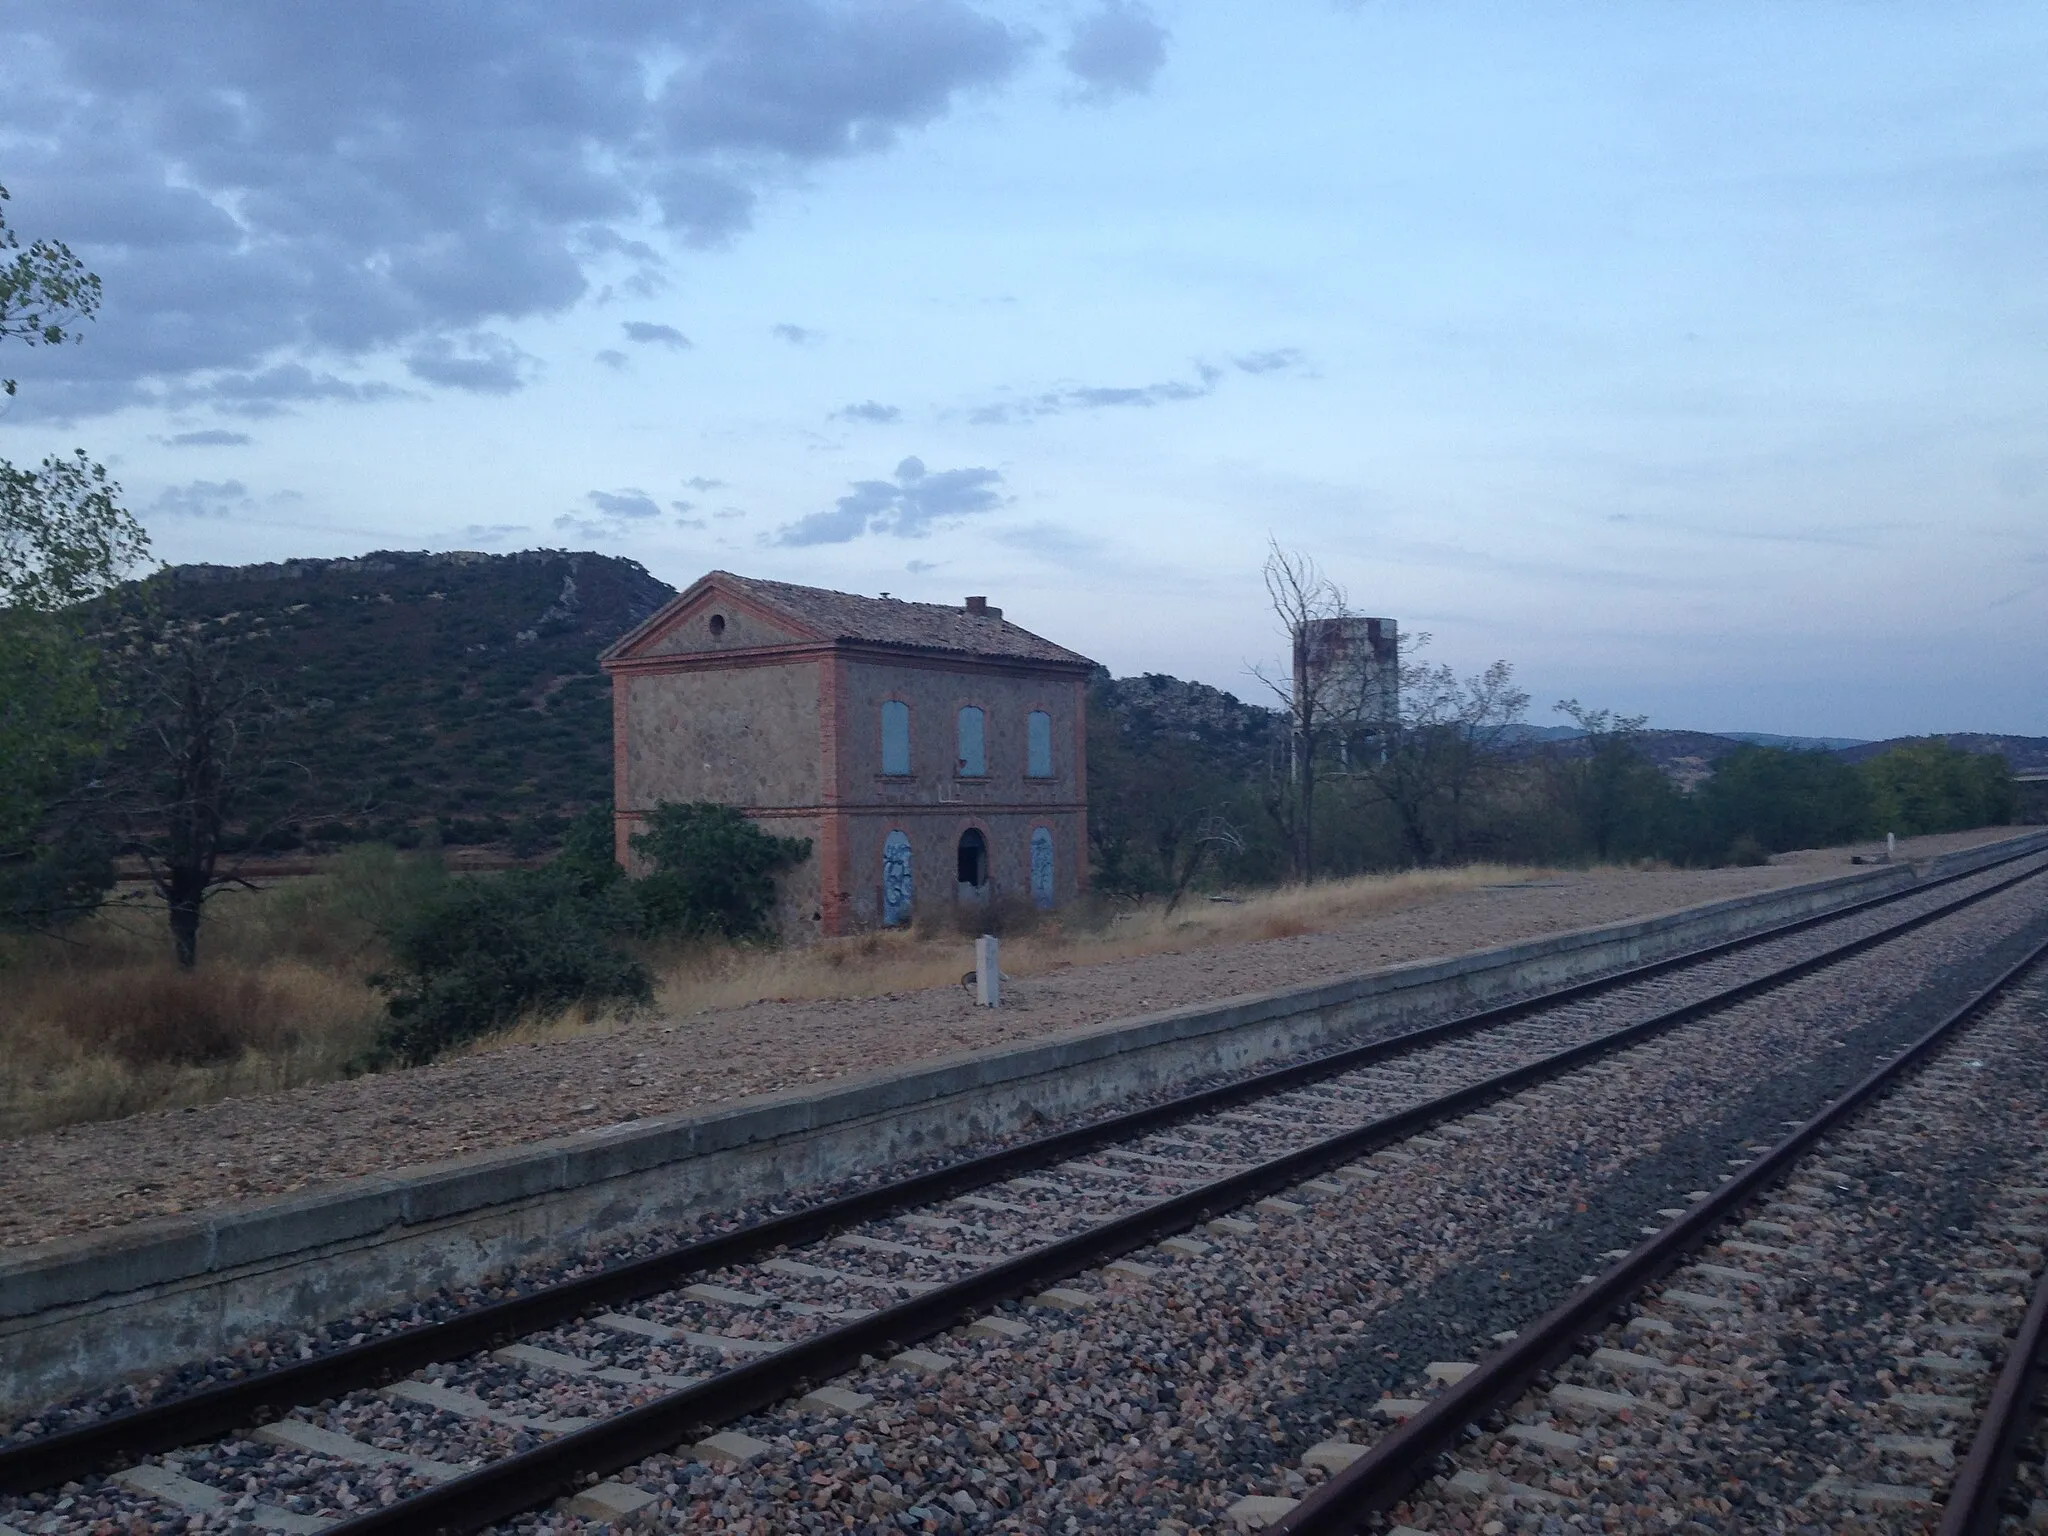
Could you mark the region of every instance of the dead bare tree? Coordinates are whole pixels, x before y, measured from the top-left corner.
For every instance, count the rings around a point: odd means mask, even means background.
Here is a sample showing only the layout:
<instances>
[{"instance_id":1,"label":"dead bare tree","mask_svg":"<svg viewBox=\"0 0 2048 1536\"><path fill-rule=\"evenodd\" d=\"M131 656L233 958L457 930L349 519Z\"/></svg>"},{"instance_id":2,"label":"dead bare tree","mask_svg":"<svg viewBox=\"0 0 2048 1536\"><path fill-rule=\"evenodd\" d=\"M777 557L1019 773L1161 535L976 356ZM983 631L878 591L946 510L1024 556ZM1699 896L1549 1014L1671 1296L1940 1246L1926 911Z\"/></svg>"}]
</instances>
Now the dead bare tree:
<instances>
[{"instance_id":1,"label":"dead bare tree","mask_svg":"<svg viewBox=\"0 0 2048 1536\"><path fill-rule=\"evenodd\" d=\"M1323 652L1324 638L1332 632L1327 621L1350 616L1345 592L1306 554L1283 549L1271 538L1262 572L1272 610L1290 644L1291 668L1285 677L1254 664L1249 670L1278 697L1288 721L1289 751L1287 782L1280 794L1268 798L1268 809L1283 826L1296 879L1312 879L1314 860L1314 809L1318 754L1331 725L1331 692L1341 684Z\"/></svg>"},{"instance_id":2,"label":"dead bare tree","mask_svg":"<svg viewBox=\"0 0 2048 1536\"><path fill-rule=\"evenodd\" d=\"M1170 916L1204 870L1218 857L1244 854L1246 840L1237 826L1220 813L1208 811L1200 814L1192 828L1180 839L1178 847L1165 850L1168 877L1171 885L1164 913Z\"/></svg>"},{"instance_id":3,"label":"dead bare tree","mask_svg":"<svg viewBox=\"0 0 2048 1536\"><path fill-rule=\"evenodd\" d=\"M261 736L272 703L262 687L237 673L227 645L183 630L156 638L128 662L134 729L109 786L112 815L119 829L118 853L139 859L156 894L165 902L177 963L187 970L196 964L198 934L204 905L225 888L257 889L243 874L247 855L263 843L263 828L244 828L230 855L231 823L251 798L253 783L282 766L263 761Z\"/></svg>"},{"instance_id":4,"label":"dead bare tree","mask_svg":"<svg viewBox=\"0 0 2048 1536\"><path fill-rule=\"evenodd\" d=\"M1345 592L1307 556L1270 542L1263 573L1272 608L1290 642L1291 666L1285 679L1254 666L1250 670L1279 698L1288 721L1288 770L1283 791L1267 798L1268 810L1284 828L1296 877L1305 881L1313 877L1315 856L1315 802L1319 778L1331 771L1348 774L1354 756L1382 751L1381 739L1394 722L1398 707L1399 671L1395 620L1359 616L1351 610Z\"/></svg>"}]
</instances>

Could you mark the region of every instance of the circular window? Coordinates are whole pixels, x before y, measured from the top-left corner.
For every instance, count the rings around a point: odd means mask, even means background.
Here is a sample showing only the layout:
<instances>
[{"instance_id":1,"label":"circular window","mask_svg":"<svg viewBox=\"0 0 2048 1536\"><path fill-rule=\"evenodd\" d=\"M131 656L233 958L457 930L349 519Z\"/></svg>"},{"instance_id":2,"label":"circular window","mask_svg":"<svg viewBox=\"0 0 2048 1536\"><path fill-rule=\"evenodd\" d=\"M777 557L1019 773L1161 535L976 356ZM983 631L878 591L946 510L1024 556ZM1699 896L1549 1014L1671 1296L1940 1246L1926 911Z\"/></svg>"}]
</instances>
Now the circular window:
<instances>
[{"instance_id":1,"label":"circular window","mask_svg":"<svg viewBox=\"0 0 2048 1536\"><path fill-rule=\"evenodd\" d=\"M720 614L713 614L709 620L709 631L715 637L722 636L726 628L726 618Z\"/></svg>"}]
</instances>

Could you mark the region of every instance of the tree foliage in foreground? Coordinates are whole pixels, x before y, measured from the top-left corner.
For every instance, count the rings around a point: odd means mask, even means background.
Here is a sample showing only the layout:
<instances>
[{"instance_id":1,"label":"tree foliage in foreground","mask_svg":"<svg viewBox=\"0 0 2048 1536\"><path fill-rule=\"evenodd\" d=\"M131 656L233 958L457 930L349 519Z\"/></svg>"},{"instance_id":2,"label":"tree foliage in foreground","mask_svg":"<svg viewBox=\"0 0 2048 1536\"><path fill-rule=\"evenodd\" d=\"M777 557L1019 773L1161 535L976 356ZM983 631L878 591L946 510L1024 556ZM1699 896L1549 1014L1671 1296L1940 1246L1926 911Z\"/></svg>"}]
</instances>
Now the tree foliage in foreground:
<instances>
[{"instance_id":1,"label":"tree foliage in foreground","mask_svg":"<svg viewBox=\"0 0 2048 1536\"><path fill-rule=\"evenodd\" d=\"M118 503L119 487L81 449L26 470L0 458L0 930L53 928L95 907L113 883L108 840L85 801L91 770L114 728L97 654L78 630L78 606L111 589L148 551L146 535ZM38 239L25 247L0 212L0 340L50 346L77 339L76 323L95 314L101 283L63 244ZM14 396L17 383L7 377L0 390Z\"/></svg>"}]
</instances>

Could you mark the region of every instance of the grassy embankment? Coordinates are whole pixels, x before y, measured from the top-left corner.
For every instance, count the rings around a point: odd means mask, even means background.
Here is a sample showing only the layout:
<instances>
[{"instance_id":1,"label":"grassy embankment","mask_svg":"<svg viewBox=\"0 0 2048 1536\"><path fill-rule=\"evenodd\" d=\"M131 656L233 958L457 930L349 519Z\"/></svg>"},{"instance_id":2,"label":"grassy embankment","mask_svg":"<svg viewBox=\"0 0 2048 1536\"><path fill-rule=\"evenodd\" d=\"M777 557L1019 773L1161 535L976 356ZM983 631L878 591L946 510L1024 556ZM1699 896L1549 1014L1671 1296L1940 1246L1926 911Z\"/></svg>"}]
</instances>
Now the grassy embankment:
<instances>
[{"instance_id":1,"label":"grassy embankment","mask_svg":"<svg viewBox=\"0 0 2048 1536\"><path fill-rule=\"evenodd\" d=\"M368 983L384 959L377 924L423 867L361 849L328 874L278 881L262 892L225 894L209 906L198 969L184 974L173 965L161 909L140 905L112 909L60 937L0 941L0 1137L331 1080L359 1069L385 1020L381 996ZM1013 930L1005 939L1004 970L1019 977L1079 965L1333 930L1487 885L1531 877L1528 870L1476 867L1359 878L1253 893L1231 903L1195 898L1168 915L1158 903L1133 907L1096 903ZM645 953L658 981L656 1012L676 1016L770 999L853 999L957 983L972 957L960 933L926 928L783 950L727 945L665 946ZM562 1018L529 1020L468 1050L485 1052L506 1041L567 1038L618 1027L617 1013L574 1010Z\"/></svg>"}]
</instances>

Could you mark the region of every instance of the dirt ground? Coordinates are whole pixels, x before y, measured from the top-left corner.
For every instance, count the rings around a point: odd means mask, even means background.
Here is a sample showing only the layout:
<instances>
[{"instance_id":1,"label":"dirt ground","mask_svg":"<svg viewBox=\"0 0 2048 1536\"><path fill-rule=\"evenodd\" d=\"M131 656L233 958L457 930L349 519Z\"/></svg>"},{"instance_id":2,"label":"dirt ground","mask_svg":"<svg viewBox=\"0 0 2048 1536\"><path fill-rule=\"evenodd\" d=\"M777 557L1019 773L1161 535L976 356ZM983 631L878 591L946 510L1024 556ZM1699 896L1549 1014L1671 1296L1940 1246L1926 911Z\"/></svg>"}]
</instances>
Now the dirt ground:
<instances>
[{"instance_id":1,"label":"dirt ground","mask_svg":"<svg viewBox=\"0 0 2048 1536\"><path fill-rule=\"evenodd\" d=\"M872 1074L949 1053L1046 1036L1166 1008L1346 976L1847 874L1852 849L1783 854L1766 867L1692 871L1565 873L1545 880L1482 888L1335 931L1089 965L1013 983L999 1012L979 1011L959 986L847 1001L757 1004L678 1019L641 1021L600 1036L509 1046L421 1068L63 1129L0 1144L0 1246L17 1246L123 1226L146 1218L251 1201L622 1122ZM1911 840L1901 854L1917 858L2015 835L2025 829L1999 828Z\"/></svg>"}]
</instances>

